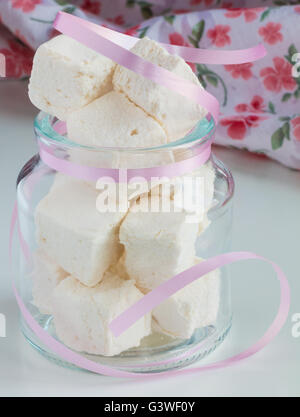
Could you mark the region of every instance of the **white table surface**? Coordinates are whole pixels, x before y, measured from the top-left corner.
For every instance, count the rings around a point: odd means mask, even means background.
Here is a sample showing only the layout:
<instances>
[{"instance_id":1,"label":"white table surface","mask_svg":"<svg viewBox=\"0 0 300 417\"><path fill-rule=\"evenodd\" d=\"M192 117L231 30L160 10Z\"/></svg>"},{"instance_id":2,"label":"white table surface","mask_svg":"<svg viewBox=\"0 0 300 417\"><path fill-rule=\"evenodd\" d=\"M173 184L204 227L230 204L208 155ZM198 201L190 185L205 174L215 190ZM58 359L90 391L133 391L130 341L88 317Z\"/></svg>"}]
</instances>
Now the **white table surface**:
<instances>
[{"instance_id":1,"label":"white table surface","mask_svg":"<svg viewBox=\"0 0 300 417\"><path fill-rule=\"evenodd\" d=\"M215 148L216 155L226 163L233 173L236 183L234 228L232 250L251 250L277 262L286 272L291 286L292 302L289 318L282 331L272 343L256 355L229 368L197 374L159 380L139 382L115 379L92 374L65 369L49 362L27 344L19 330L18 310L11 288L8 258L8 241L10 216L15 196L15 182L20 168L37 150L33 135L33 119L37 111L27 99L27 82L1 81L0 86L0 191L1 210L0 223L1 230L0 245L1 262L0 291L0 313L5 314L7 322L7 338L0 338L0 396L125 396L150 396L300 396L300 338L292 337L292 315L300 312L300 172L292 171L274 162L239 151ZM232 275L234 320L232 331L223 344L202 363L215 361L238 352L260 337L274 316L279 301L279 289L272 268L260 262L247 260L232 267Z\"/></svg>"}]
</instances>

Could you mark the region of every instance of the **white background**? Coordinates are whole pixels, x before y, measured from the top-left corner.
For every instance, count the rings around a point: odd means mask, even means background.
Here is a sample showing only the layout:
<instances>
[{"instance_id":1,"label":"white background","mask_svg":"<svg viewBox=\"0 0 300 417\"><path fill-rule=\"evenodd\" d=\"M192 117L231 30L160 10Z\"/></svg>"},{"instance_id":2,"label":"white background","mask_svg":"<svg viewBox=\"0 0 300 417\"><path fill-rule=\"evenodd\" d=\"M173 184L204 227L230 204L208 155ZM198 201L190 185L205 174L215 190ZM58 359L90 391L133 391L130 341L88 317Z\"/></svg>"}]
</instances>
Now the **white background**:
<instances>
[{"instance_id":1,"label":"white background","mask_svg":"<svg viewBox=\"0 0 300 417\"><path fill-rule=\"evenodd\" d=\"M0 313L5 314L7 321L7 338L0 338L0 396L126 396L272 396L300 396L300 338L292 338L292 315L300 312L300 173L281 166L274 162L239 151L215 148L215 153L232 170L236 183L233 250L251 250L276 262L283 268L290 282L292 294L291 310L287 323L277 338L260 353L230 368L185 376L139 382L115 379L87 373L65 369L49 362L26 343L19 330L18 311L11 288L8 258L8 240L10 216L15 197L15 184L18 173L23 165L37 150L33 134L33 119L37 112L28 101L26 82L1 81L0 86L0 192L0 225L1 229L0 244L1 267L0 274ZM275 275L269 266L257 261L246 261L232 266L232 274L234 321L232 331L220 348L202 363L213 361L229 356L248 346L262 335L276 313L279 297L279 287Z\"/></svg>"}]
</instances>

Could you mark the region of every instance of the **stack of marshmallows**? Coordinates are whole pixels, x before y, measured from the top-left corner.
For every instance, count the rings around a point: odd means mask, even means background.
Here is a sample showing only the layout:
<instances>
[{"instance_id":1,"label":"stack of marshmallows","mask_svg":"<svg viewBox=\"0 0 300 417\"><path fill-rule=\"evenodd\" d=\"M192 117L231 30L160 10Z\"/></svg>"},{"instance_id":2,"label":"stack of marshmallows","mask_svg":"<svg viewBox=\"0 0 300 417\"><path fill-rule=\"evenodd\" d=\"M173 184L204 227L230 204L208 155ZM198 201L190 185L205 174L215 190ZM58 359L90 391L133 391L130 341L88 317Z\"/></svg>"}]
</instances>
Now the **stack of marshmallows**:
<instances>
[{"instance_id":1,"label":"stack of marshmallows","mask_svg":"<svg viewBox=\"0 0 300 417\"><path fill-rule=\"evenodd\" d=\"M137 210L139 203L150 198L153 189L129 201L127 213L121 210L100 212L95 205L99 193L95 185L57 173L51 189L38 205L35 213L36 233L38 247L34 255L33 302L42 314L53 315L57 337L72 349L93 354L113 356L139 345L144 337L156 331L178 339L189 339L198 328L212 324L216 319L219 303L219 271L210 273L181 290L138 321L119 337L114 337L108 326L111 321L153 289L170 278L201 261L195 254L196 239L209 225L206 215L199 216L198 224L187 221L188 211L144 212ZM35 55L29 88L29 97L35 106L66 123L69 140L88 147L121 147L144 148L163 145L183 137L206 115L206 110L188 99L137 74L118 65L67 36L60 35L40 46ZM190 67L180 57L170 54L157 43L144 37L133 46L132 52L155 64L173 72L192 83L200 85ZM204 177L205 201L205 215L212 205L215 179L212 165L208 163L190 174ZM170 206L175 204L170 196Z\"/></svg>"}]
</instances>

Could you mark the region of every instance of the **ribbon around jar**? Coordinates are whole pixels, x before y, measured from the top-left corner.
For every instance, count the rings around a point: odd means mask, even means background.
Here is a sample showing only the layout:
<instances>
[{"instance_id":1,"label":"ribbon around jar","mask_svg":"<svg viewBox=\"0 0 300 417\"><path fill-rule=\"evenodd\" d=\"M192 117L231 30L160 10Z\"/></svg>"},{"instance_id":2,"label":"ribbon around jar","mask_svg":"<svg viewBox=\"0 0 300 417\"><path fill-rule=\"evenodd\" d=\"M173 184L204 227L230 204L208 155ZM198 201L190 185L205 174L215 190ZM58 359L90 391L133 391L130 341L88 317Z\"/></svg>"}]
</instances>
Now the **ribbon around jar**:
<instances>
[{"instance_id":1,"label":"ribbon around jar","mask_svg":"<svg viewBox=\"0 0 300 417\"><path fill-rule=\"evenodd\" d=\"M139 374L116 369L96 363L71 350L51 336L37 323L23 302L13 282L13 288L17 302L25 320L34 333L53 351L68 362L93 372L109 376L137 378L155 378L167 375L180 375L225 367L254 354L272 341L284 324L288 315L290 303L290 291L287 279L281 269L273 262L251 252L232 252L209 259L175 276L152 291L124 312L110 323L111 330L116 337L122 333L136 321L159 304L182 288L213 270L240 260L257 259L269 262L277 274L280 284L281 293L279 310L272 324L262 338L252 346L241 353L225 360L205 366L182 370L168 371L157 374L147 373ZM119 64L204 106L212 116L217 124L219 109L219 104L216 98L199 86L193 84L172 73L145 60L129 51L137 39L85 21L69 14L59 12L54 25L56 29L111 59ZM169 52L176 53L189 61L216 64L235 64L254 61L263 57L267 53L262 45L247 49L236 51L210 51L191 48L167 45L162 44ZM40 145L40 155L43 161L51 168L71 176L93 180L105 175L115 176L120 170L85 167L56 157L44 143ZM181 160L178 165L174 164L158 167L131 170L133 175L151 176L163 173L169 176L179 175L188 168ZM209 140L206 147L194 157L198 166L206 162L209 157L211 149L211 141ZM10 258L14 231L18 218L17 204L13 211L10 233ZM20 245L25 257L28 258L28 248L19 230ZM194 353L201 347L197 346L174 359L174 361ZM166 364L172 362L172 358L159 364ZM193 164L192 159L187 159L189 165ZM146 365L156 366L158 362Z\"/></svg>"},{"instance_id":2,"label":"ribbon around jar","mask_svg":"<svg viewBox=\"0 0 300 417\"><path fill-rule=\"evenodd\" d=\"M39 154L42 161L50 168L63 174L71 177L88 181L95 182L104 177L112 178L114 182L119 183L129 182L138 178L148 182L153 178L161 177L172 178L186 174L195 170L208 161L211 155L211 148L213 137L213 132L202 138L203 143L199 148L194 151L195 155L186 159L165 165L146 168L136 168L132 169L124 168L120 169L110 168L90 167L78 164L54 155L52 147L43 142L39 142Z\"/></svg>"}]
</instances>

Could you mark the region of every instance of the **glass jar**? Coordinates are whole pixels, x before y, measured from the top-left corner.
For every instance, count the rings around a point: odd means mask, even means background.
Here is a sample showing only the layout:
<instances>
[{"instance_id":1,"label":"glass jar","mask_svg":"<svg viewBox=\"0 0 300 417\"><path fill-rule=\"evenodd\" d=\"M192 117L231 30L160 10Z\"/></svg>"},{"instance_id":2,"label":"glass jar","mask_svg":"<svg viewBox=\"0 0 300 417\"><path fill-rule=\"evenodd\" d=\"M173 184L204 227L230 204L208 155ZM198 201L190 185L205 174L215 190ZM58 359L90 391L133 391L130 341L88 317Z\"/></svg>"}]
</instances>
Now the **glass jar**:
<instances>
[{"instance_id":1,"label":"glass jar","mask_svg":"<svg viewBox=\"0 0 300 417\"><path fill-rule=\"evenodd\" d=\"M172 299L126 331L119 341L110 334L107 323L156 286L198 262L229 250L234 182L230 172L212 153L204 165L176 178L171 187L170 180L143 181L148 184L148 192L137 191L136 183L132 190L126 182L127 196L119 194L120 184L115 185L114 196L117 212L106 214L97 198L104 192L103 179L97 182L73 177L57 171L44 162L40 152L25 165L18 178L17 196L20 236L31 259L20 253L20 261L18 289L23 301L37 322L50 334L67 346L93 361L122 370L137 372L151 372L186 366L213 351L224 339L230 329L232 317L230 294L230 281L226 267L191 285L189 290L182 290ZM35 131L40 151L46 147L49 153L58 160L82 166L121 170L160 167L179 162L190 161L204 149L213 136L214 125L212 120L204 119L183 139L167 145L148 149L84 147L69 141L61 121L41 112L35 120ZM48 358L64 366L75 367L51 352L22 320L22 330L29 343ZM164 214L161 207L154 213L145 212L138 213L141 201L151 201L152 196L156 202L166 199L172 201L170 213ZM181 193L186 189L194 204L192 208L187 205ZM125 199L125 210L120 215L120 203ZM186 177L197 181L186 183L180 181ZM185 357L186 351L193 352Z\"/></svg>"}]
</instances>

